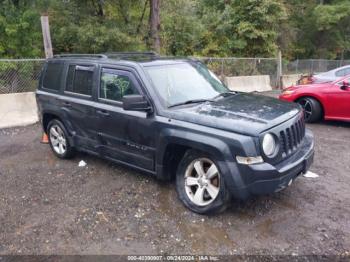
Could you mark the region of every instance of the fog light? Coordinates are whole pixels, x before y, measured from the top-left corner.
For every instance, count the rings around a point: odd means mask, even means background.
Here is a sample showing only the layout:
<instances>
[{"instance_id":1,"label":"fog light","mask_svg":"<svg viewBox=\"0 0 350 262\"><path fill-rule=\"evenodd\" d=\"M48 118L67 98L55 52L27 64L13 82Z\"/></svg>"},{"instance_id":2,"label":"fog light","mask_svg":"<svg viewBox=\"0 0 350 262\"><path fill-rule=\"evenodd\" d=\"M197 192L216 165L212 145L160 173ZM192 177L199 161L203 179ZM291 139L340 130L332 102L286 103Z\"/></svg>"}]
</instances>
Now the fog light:
<instances>
[{"instance_id":1,"label":"fog light","mask_svg":"<svg viewBox=\"0 0 350 262\"><path fill-rule=\"evenodd\" d=\"M252 157L248 157L236 156L236 159L239 164L243 164L248 165L262 163L264 162L262 157L260 156Z\"/></svg>"}]
</instances>

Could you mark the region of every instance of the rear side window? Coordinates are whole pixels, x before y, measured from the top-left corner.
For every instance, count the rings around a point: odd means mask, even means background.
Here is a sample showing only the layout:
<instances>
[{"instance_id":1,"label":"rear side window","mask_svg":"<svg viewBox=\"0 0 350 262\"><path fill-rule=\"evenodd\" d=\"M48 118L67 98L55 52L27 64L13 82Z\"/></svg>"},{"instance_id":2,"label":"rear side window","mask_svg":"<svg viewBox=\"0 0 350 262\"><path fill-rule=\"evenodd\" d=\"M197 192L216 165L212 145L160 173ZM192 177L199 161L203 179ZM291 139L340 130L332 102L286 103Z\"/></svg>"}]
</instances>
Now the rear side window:
<instances>
[{"instance_id":1,"label":"rear side window","mask_svg":"<svg viewBox=\"0 0 350 262\"><path fill-rule=\"evenodd\" d=\"M43 88L54 90L56 90L56 91L60 89L61 78L63 70L63 64L59 63L48 63L46 69L43 80Z\"/></svg>"},{"instance_id":2,"label":"rear side window","mask_svg":"<svg viewBox=\"0 0 350 262\"><path fill-rule=\"evenodd\" d=\"M70 65L68 69L67 81L65 90L74 93L91 96L92 95L93 77L93 72L94 68L89 66L84 66Z\"/></svg>"},{"instance_id":3,"label":"rear side window","mask_svg":"<svg viewBox=\"0 0 350 262\"><path fill-rule=\"evenodd\" d=\"M348 75L349 73L350 75L350 67L348 68L347 68L337 71L335 75L339 77Z\"/></svg>"}]
</instances>

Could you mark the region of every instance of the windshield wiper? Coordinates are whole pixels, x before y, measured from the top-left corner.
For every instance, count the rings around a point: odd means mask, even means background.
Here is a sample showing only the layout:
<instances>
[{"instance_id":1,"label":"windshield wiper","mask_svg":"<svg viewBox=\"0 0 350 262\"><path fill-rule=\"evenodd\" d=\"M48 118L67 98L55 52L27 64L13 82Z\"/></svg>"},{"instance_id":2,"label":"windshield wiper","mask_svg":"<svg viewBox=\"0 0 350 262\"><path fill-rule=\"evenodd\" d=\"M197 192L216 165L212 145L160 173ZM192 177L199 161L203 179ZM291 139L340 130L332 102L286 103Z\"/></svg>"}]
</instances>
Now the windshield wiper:
<instances>
[{"instance_id":1,"label":"windshield wiper","mask_svg":"<svg viewBox=\"0 0 350 262\"><path fill-rule=\"evenodd\" d=\"M236 92L232 91L229 91L221 93L216 96L212 98L212 100L216 100L217 99L220 97L228 97L226 96L237 94Z\"/></svg>"},{"instance_id":2,"label":"windshield wiper","mask_svg":"<svg viewBox=\"0 0 350 262\"><path fill-rule=\"evenodd\" d=\"M175 107L177 106L189 104L196 103L209 102L207 101L212 102L213 102L213 100L207 99L191 99L193 100L189 100L182 102L173 104L167 107L170 108Z\"/></svg>"}]
</instances>

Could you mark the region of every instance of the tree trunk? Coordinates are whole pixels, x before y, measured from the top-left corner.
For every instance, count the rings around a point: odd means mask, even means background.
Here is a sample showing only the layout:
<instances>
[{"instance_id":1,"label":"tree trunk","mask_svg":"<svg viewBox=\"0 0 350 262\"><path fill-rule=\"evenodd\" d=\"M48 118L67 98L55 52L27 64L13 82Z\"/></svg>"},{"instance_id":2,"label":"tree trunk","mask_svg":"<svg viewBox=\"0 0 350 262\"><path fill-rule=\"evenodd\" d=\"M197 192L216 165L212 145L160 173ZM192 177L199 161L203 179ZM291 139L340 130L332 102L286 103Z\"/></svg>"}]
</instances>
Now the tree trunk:
<instances>
[{"instance_id":1,"label":"tree trunk","mask_svg":"<svg viewBox=\"0 0 350 262\"><path fill-rule=\"evenodd\" d=\"M146 11L148 0L145 0L145 1L141 17L138 25L137 28L136 32L137 34L141 32L140 31L144 17Z\"/></svg>"},{"instance_id":2,"label":"tree trunk","mask_svg":"<svg viewBox=\"0 0 350 262\"><path fill-rule=\"evenodd\" d=\"M98 8L98 16L102 17L104 16L104 12L103 8L104 0L100 0L97 2Z\"/></svg>"},{"instance_id":3,"label":"tree trunk","mask_svg":"<svg viewBox=\"0 0 350 262\"><path fill-rule=\"evenodd\" d=\"M160 0L150 0L150 14L149 18L150 34L150 45L152 49L159 53L160 53L160 38L159 34L160 28L160 12L159 8L160 4Z\"/></svg>"}]
</instances>

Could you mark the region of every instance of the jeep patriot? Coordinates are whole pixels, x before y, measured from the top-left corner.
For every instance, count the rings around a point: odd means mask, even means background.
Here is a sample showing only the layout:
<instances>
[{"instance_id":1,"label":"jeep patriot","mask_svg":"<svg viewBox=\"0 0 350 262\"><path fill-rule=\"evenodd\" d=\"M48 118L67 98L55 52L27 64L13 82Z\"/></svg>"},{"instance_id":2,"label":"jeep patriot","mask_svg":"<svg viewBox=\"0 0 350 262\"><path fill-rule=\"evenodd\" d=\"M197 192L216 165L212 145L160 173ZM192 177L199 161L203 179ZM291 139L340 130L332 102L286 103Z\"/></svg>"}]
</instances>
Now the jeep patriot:
<instances>
[{"instance_id":1,"label":"jeep patriot","mask_svg":"<svg viewBox=\"0 0 350 262\"><path fill-rule=\"evenodd\" d=\"M60 158L69 158L77 151L82 151L134 168L163 180L175 180L176 188L179 198L188 209L203 214L219 212L225 209L232 198L245 199L252 195L265 194L280 191L288 186L301 174L308 170L313 160L314 148L313 134L305 128L303 110L299 105L268 97L231 91L203 64L195 59L163 58L152 52L136 53L116 53L96 55L58 55L46 61L42 71L36 96L44 131L48 134L50 145L54 154Z\"/></svg>"}]
</instances>

